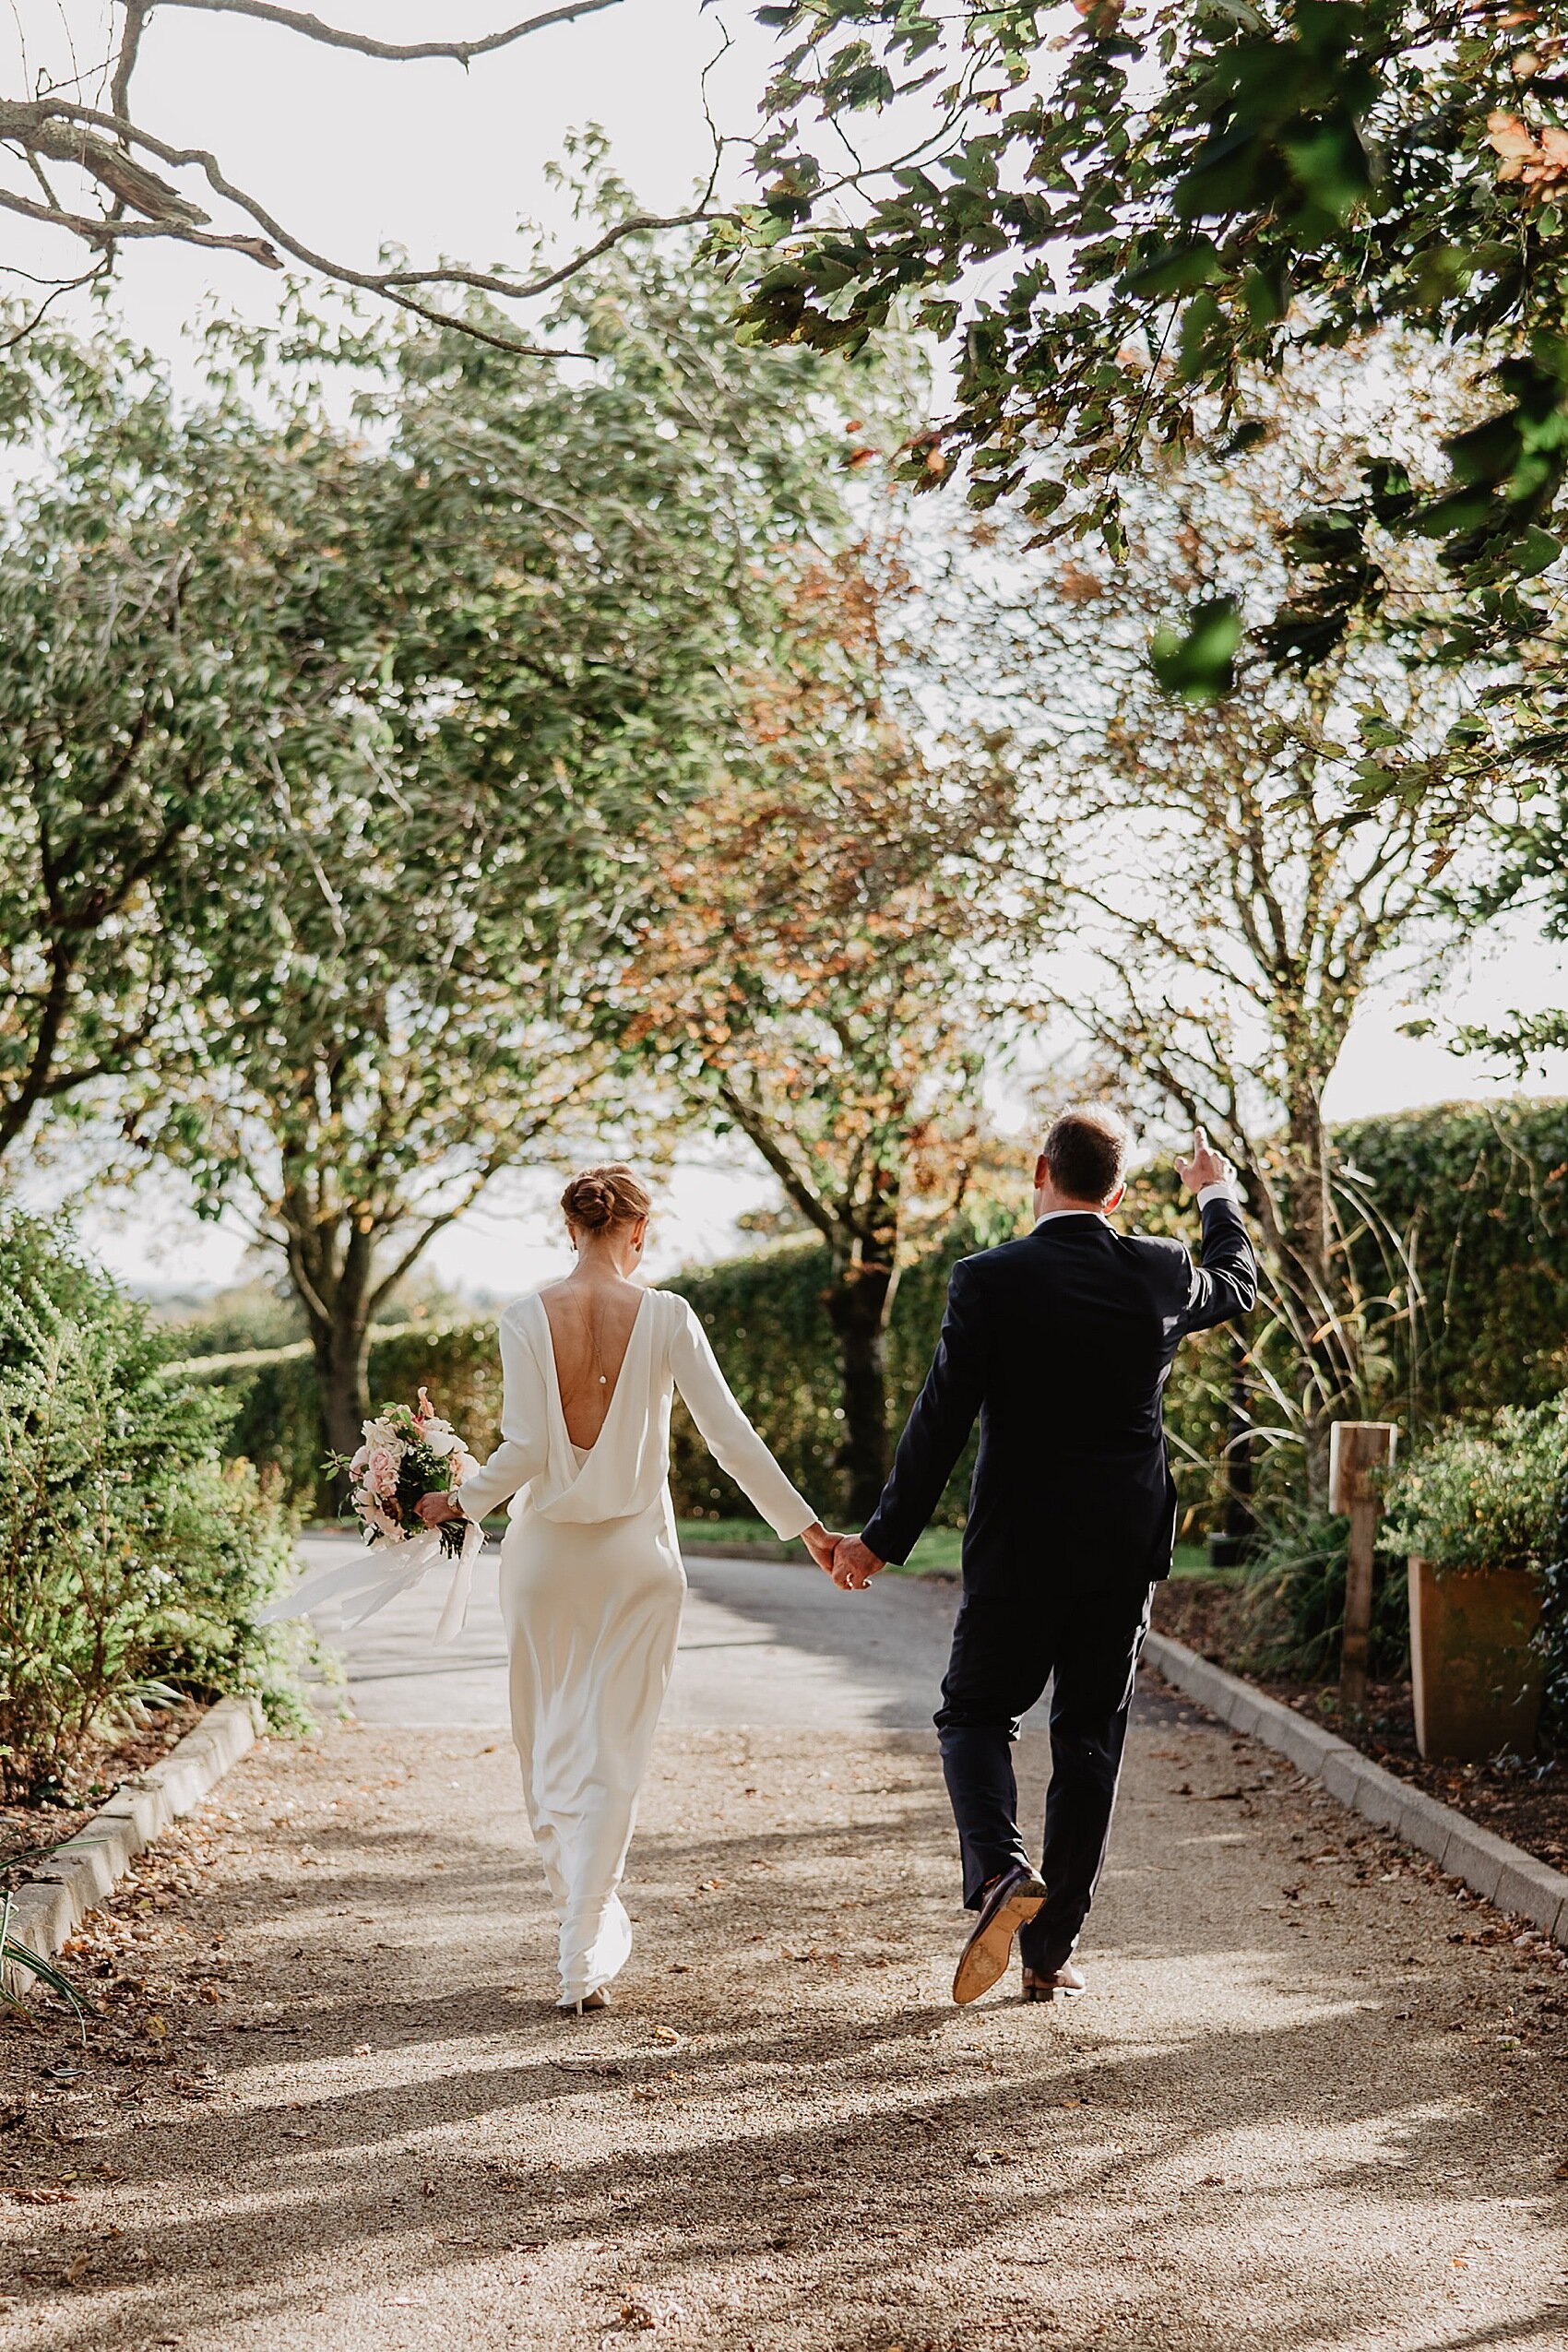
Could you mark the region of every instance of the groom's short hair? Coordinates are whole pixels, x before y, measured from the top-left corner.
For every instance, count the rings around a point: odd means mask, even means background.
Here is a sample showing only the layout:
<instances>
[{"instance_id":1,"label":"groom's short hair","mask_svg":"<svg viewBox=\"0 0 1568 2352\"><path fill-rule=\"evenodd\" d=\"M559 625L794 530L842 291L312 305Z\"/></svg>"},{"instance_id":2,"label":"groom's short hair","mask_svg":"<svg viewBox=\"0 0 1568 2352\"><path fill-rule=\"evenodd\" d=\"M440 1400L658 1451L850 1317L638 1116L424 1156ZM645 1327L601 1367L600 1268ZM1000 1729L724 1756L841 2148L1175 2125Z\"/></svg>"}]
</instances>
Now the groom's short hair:
<instances>
[{"instance_id":1,"label":"groom's short hair","mask_svg":"<svg viewBox=\"0 0 1568 2352\"><path fill-rule=\"evenodd\" d=\"M1123 1180L1128 1149L1128 1133L1123 1119L1108 1107L1090 1106L1064 1111L1051 1125L1040 1150L1053 1185L1059 1193L1076 1200L1105 1202Z\"/></svg>"}]
</instances>

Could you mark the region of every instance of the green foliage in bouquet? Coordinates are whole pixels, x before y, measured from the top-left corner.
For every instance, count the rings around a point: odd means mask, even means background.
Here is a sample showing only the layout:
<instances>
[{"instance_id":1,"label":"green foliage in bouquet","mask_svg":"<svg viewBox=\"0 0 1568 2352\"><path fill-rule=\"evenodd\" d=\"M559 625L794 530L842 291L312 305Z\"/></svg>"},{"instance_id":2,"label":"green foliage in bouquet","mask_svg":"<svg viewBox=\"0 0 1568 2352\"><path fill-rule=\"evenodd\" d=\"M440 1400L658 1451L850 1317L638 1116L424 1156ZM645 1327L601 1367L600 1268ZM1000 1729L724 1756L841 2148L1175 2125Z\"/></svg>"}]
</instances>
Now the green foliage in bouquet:
<instances>
[{"instance_id":1,"label":"green foliage in bouquet","mask_svg":"<svg viewBox=\"0 0 1568 2352\"><path fill-rule=\"evenodd\" d=\"M10 1795L38 1794L80 1772L102 1743L141 1714L146 1695L160 1688L204 1699L239 1691L258 1694L275 1721L303 1720L288 1669L301 1636L255 1627L255 1612L290 1579L291 1525L246 1464L223 1464L224 1401L166 1376L170 1348L143 1310L82 1257L60 1225L0 1212L0 1789Z\"/></svg>"},{"instance_id":2,"label":"green foliage in bouquet","mask_svg":"<svg viewBox=\"0 0 1568 2352\"><path fill-rule=\"evenodd\" d=\"M283 1500L304 1515L328 1520L338 1514L341 1483L334 1462L323 1466L316 1373L310 1342L195 1360L183 1357L178 1371L183 1381L225 1396L232 1414L225 1450L230 1456L250 1460L277 1483ZM373 1328L370 1339L368 1380L374 1395L410 1394L423 1383L435 1388L475 1454L481 1460L499 1439L502 1382L494 1318L484 1317L456 1322Z\"/></svg>"},{"instance_id":3,"label":"green foliage in bouquet","mask_svg":"<svg viewBox=\"0 0 1568 2352\"><path fill-rule=\"evenodd\" d=\"M346 1476L350 1482L349 1505L361 1519L367 1542L405 1540L422 1532L417 1506L426 1493L449 1491L471 1465L449 1423L435 1415L427 1389L421 1386L417 1408L391 1402L363 1424L362 1445L352 1456L332 1455L327 1467ZM454 1556L463 1549L468 1522L448 1519L437 1530L441 1551Z\"/></svg>"}]
</instances>

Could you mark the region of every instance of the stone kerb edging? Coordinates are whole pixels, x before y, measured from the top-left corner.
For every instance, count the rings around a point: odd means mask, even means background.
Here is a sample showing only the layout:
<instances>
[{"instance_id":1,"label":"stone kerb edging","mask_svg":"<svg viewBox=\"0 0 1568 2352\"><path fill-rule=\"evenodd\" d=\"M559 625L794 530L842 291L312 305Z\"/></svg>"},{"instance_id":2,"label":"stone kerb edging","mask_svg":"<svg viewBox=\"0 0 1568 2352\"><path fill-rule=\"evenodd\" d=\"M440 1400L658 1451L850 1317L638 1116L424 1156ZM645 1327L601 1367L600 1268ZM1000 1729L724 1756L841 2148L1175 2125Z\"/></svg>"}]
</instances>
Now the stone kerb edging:
<instances>
[{"instance_id":1,"label":"stone kerb edging","mask_svg":"<svg viewBox=\"0 0 1568 2352\"><path fill-rule=\"evenodd\" d=\"M1151 1632L1145 1644L1144 1659L1165 1680L1237 1731L1283 1754L1304 1774L1318 1780L1339 1801L1429 1856L1479 1895L1568 1945L1568 1877L1390 1773L1346 1740L1196 1654L1180 1641Z\"/></svg>"},{"instance_id":2,"label":"stone kerb edging","mask_svg":"<svg viewBox=\"0 0 1568 2352\"><path fill-rule=\"evenodd\" d=\"M251 1700L235 1696L218 1702L160 1763L128 1778L84 1827L59 1846L11 1898L9 1937L43 1958L52 1960L86 1915L113 1891L133 1859L173 1821L190 1812L255 1740L259 1723ZM18 1960L7 1972L17 1988L32 1979L33 1972Z\"/></svg>"}]
</instances>

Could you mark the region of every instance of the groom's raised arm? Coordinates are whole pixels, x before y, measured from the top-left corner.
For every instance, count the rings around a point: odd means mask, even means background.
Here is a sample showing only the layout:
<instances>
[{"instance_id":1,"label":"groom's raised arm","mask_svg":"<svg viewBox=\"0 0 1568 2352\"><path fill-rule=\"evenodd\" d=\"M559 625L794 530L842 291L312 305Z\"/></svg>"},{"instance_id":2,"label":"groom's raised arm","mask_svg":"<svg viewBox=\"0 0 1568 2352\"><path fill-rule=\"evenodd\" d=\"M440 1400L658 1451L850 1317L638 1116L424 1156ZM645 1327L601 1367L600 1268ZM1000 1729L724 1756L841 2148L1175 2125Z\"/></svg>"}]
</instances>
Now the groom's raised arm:
<instances>
[{"instance_id":1,"label":"groom's raised arm","mask_svg":"<svg viewBox=\"0 0 1568 2352\"><path fill-rule=\"evenodd\" d=\"M1241 1218L1233 1168L1210 1144L1202 1125L1195 1128L1192 1157L1175 1161L1176 1171L1185 1191L1196 1199L1202 1228L1202 1247L1195 1265L1180 1250L1183 1294L1166 1324L1167 1341L1173 1348L1182 1336L1216 1326L1251 1310L1259 1289L1257 1261Z\"/></svg>"},{"instance_id":2,"label":"groom's raised arm","mask_svg":"<svg viewBox=\"0 0 1568 2352\"><path fill-rule=\"evenodd\" d=\"M861 1540L877 1560L903 1563L931 1518L974 1423L983 1396L982 1356L976 1335L973 1267L961 1260L950 1277L946 1311L933 1360L898 1443L893 1467L875 1512L864 1529Z\"/></svg>"},{"instance_id":3,"label":"groom's raised arm","mask_svg":"<svg viewBox=\"0 0 1568 2352\"><path fill-rule=\"evenodd\" d=\"M1231 1184L1216 1182L1199 1195L1203 1239L1199 1260L1188 1263L1187 1294L1179 1313L1180 1330L1183 1335L1209 1328L1245 1313L1255 1302L1258 1286L1257 1261Z\"/></svg>"}]
</instances>

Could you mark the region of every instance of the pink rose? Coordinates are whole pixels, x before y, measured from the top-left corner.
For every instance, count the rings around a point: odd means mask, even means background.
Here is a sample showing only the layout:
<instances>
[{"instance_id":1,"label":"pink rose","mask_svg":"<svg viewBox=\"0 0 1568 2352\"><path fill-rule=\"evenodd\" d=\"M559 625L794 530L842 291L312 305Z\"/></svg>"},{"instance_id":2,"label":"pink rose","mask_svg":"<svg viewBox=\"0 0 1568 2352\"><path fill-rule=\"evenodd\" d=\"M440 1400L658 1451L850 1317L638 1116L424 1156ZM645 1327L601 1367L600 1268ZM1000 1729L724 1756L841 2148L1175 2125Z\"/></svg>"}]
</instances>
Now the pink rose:
<instances>
[{"instance_id":1,"label":"pink rose","mask_svg":"<svg viewBox=\"0 0 1568 2352\"><path fill-rule=\"evenodd\" d=\"M374 1492L386 1499L395 1498L398 1485L398 1462L392 1452L384 1446L371 1449L368 1459L366 1481Z\"/></svg>"}]
</instances>

